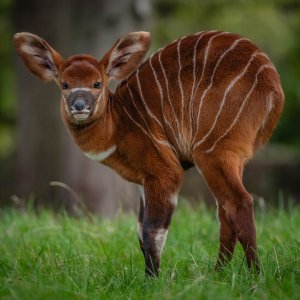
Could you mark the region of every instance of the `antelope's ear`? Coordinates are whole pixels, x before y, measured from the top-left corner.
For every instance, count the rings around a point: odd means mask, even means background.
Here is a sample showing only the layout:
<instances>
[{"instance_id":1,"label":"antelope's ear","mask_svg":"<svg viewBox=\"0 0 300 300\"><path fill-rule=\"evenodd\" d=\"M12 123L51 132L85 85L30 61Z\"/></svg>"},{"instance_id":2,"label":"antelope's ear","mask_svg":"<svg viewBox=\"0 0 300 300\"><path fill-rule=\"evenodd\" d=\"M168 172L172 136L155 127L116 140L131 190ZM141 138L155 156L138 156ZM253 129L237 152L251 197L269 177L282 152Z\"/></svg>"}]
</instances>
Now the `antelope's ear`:
<instances>
[{"instance_id":1,"label":"antelope's ear","mask_svg":"<svg viewBox=\"0 0 300 300\"><path fill-rule=\"evenodd\" d=\"M151 44L151 38L149 32L132 32L125 35L118 40L110 50L106 53L101 62L105 66L107 74L110 79L114 79L121 80L125 78L136 69L143 59Z\"/></svg>"},{"instance_id":2,"label":"antelope's ear","mask_svg":"<svg viewBox=\"0 0 300 300\"><path fill-rule=\"evenodd\" d=\"M41 79L45 81L50 81L57 78L58 74L59 68L62 64L64 60L61 55L54 50L46 41L39 37L30 33L23 32L21 33L16 33L13 39L14 45L19 55L22 59L24 63L30 71Z\"/></svg>"}]
</instances>

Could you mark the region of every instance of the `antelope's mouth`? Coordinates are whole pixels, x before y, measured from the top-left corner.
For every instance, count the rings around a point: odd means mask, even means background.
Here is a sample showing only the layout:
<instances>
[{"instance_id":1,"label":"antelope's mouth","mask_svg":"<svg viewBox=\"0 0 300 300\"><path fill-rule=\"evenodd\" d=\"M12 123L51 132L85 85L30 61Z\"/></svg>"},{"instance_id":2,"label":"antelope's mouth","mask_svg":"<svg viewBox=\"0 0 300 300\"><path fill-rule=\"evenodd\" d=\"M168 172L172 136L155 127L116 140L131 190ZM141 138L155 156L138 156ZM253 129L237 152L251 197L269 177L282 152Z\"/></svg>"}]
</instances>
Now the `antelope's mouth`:
<instances>
[{"instance_id":1,"label":"antelope's mouth","mask_svg":"<svg viewBox=\"0 0 300 300\"><path fill-rule=\"evenodd\" d=\"M89 109L79 110L81 111L74 109L73 110L72 108L71 113L76 121L83 121L87 119L90 115L91 111Z\"/></svg>"}]
</instances>

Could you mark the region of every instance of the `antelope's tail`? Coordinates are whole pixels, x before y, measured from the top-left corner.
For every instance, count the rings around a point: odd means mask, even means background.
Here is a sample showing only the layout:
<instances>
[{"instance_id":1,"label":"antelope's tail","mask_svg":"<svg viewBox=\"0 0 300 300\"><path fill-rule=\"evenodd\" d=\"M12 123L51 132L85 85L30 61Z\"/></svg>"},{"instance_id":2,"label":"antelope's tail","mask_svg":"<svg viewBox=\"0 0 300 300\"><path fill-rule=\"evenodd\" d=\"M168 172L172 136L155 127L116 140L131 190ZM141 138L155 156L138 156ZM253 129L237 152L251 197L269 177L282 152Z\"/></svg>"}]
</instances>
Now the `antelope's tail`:
<instances>
[{"instance_id":1,"label":"antelope's tail","mask_svg":"<svg viewBox=\"0 0 300 300\"><path fill-rule=\"evenodd\" d=\"M285 97L282 89L279 85L279 89L276 89L270 96L268 100L269 106L269 110L268 110L265 122L262 125L259 130L255 140L254 147L255 150L267 143L276 127L282 111L285 99Z\"/></svg>"}]
</instances>

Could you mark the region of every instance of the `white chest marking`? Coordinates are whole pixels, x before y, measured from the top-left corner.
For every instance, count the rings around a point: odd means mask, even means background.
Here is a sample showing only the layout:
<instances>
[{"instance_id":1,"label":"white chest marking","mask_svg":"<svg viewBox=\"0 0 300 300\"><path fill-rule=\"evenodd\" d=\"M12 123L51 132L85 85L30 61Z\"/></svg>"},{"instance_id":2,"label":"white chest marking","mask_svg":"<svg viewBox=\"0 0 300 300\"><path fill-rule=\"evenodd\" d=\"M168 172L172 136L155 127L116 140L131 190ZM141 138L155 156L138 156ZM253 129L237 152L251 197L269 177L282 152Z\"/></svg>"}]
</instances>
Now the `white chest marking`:
<instances>
[{"instance_id":1,"label":"white chest marking","mask_svg":"<svg viewBox=\"0 0 300 300\"><path fill-rule=\"evenodd\" d=\"M107 150L97 153L86 152L83 154L92 160L100 162L106 159L112 154L114 153L117 148L116 145L110 146Z\"/></svg>"}]
</instances>

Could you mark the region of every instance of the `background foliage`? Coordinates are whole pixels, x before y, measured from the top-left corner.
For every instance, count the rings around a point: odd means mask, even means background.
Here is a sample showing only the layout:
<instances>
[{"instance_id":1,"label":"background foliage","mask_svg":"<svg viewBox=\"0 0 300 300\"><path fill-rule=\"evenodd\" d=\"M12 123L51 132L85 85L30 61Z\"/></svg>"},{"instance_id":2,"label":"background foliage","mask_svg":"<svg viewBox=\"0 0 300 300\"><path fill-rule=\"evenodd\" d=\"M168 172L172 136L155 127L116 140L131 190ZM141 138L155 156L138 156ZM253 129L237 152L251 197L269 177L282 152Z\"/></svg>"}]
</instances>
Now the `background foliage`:
<instances>
[{"instance_id":1,"label":"background foliage","mask_svg":"<svg viewBox=\"0 0 300 300\"><path fill-rule=\"evenodd\" d=\"M11 39L12 35L11 12L12 0L0 0L0 30L1 34L0 53L0 60L1 64L0 71L0 146L0 158L8 157L13 148L13 130L16 120L16 115L15 104L16 102L14 90L14 77L12 57L12 46Z\"/></svg>"}]
</instances>

